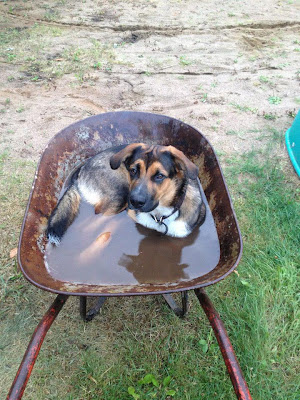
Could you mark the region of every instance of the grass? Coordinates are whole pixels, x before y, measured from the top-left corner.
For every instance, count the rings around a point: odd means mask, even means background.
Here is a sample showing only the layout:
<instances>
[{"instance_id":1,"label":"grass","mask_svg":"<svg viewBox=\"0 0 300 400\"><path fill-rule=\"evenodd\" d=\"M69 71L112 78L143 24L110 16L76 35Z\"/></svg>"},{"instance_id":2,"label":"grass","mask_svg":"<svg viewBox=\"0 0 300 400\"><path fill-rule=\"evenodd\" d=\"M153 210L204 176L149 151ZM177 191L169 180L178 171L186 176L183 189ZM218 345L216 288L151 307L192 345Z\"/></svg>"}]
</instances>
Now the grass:
<instances>
[{"instance_id":1,"label":"grass","mask_svg":"<svg viewBox=\"0 0 300 400\"><path fill-rule=\"evenodd\" d=\"M23 79L28 79L33 82L37 82L61 77L67 74L71 74L82 77L96 68L105 71L110 70L113 63L122 64L122 62L116 60L115 52L112 44L108 44L92 39L87 39L82 48L71 44L65 45L67 38L70 43L74 42L69 38L70 32L55 26L46 26L35 24L28 28L10 28L3 30L0 34L0 59L9 64L18 66L19 70L23 75ZM49 14L50 21L52 14Z\"/></svg>"},{"instance_id":2,"label":"grass","mask_svg":"<svg viewBox=\"0 0 300 400\"><path fill-rule=\"evenodd\" d=\"M182 55L184 56L180 56L179 58L179 62L181 66L188 66L192 64L194 62L192 61L187 59L186 56Z\"/></svg>"},{"instance_id":3,"label":"grass","mask_svg":"<svg viewBox=\"0 0 300 400\"><path fill-rule=\"evenodd\" d=\"M256 108L251 107L247 106L243 106L237 103L230 103L230 105L234 107L236 109L242 112L251 112L252 114L256 114L258 113L258 109Z\"/></svg>"},{"instance_id":4,"label":"grass","mask_svg":"<svg viewBox=\"0 0 300 400\"><path fill-rule=\"evenodd\" d=\"M191 310L186 319L180 320L171 313L160 297L122 298L109 299L101 314L91 324L85 324L79 320L76 298L70 299L48 334L23 399L89 400L94 399L186 399L193 400L214 398L228 400L234 398L233 390L212 331L195 297L191 294ZM266 147L236 157L226 158L225 172L244 239L244 255L237 271L222 282L207 289L226 326L252 394L256 400L298 400L299 394L299 313L296 285L299 265L300 219L299 189L285 170L273 147L283 142L283 137L274 132ZM1 220L1 263L0 270L1 282L0 367L3 383L0 391L1 399L5 396L33 330L54 296L35 288L24 280L16 268L16 261L9 258L9 250L16 246L23 213L34 172L33 164L13 160L8 151L0 156Z\"/></svg>"},{"instance_id":5,"label":"grass","mask_svg":"<svg viewBox=\"0 0 300 400\"><path fill-rule=\"evenodd\" d=\"M269 103L272 104L276 105L280 104L282 99L280 97L276 96L270 96L268 99Z\"/></svg>"},{"instance_id":6,"label":"grass","mask_svg":"<svg viewBox=\"0 0 300 400\"><path fill-rule=\"evenodd\" d=\"M277 117L275 117L277 116L271 113L263 113L263 115L264 119L269 120L276 120Z\"/></svg>"}]
</instances>

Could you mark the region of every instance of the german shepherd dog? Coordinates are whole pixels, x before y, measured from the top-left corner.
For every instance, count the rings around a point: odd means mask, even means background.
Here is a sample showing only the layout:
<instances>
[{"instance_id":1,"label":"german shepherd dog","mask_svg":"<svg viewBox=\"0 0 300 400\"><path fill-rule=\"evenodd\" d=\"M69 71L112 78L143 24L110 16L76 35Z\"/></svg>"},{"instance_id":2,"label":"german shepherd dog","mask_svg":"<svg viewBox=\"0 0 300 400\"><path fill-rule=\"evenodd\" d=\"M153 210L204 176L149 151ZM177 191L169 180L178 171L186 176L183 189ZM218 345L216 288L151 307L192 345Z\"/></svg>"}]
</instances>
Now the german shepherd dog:
<instances>
[{"instance_id":1,"label":"german shepherd dog","mask_svg":"<svg viewBox=\"0 0 300 400\"><path fill-rule=\"evenodd\" d=\"M179 237L184 237L190 234L194 227L204 221L206 212L205 205L202 200L198 178L198 168L180 151L172 146L147 145L142 143L135 143L128 145L122 145L105 150L88 160L73 173L66 191L53 211L48 221L47 234L49 241L55 245L59 245L64 233L74 220L78 213L81 199L93 205L96 214L113 215L127 209L129 216L139 224L170 236Z\"/></svg>"}]
</instances>

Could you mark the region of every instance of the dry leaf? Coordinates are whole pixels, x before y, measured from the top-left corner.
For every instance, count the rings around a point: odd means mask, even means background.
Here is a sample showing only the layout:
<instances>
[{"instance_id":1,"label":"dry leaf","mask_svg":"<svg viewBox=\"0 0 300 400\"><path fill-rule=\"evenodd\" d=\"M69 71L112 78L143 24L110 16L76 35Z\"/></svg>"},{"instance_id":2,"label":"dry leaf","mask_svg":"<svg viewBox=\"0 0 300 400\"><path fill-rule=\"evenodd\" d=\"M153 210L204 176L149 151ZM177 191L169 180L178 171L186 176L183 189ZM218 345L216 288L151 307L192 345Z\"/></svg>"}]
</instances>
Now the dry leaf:
<instances>
[{"instance_id":1,"label":"dry leaf","mask_svg":"<svg viewBox=\"0 0 300 400\"><path fill-rule=\"evenodd\" d=\"M96 242L99 244L102 244L103 242L103 244L109 240L111 236L111 233L109 232L105 232L101 234L96 238Z\"/></svg>"},{"instance_id":2,"label":"dry leaf","mask_svg":"<svg viewBox=\"0 0 300 400\"><path fill-rule=\"evenodd\" d=\"M90 375L87 377L96 384L98 384L97 380L92 376Z\"/></svg>"},{"instance_id":3,"label":"dry leaf","mask_svg":"<svg viewBox=\"0 0 300 400\"><path fill-rule=\"evenodd\" d=\"M13 258L17 256L18 249L16 248L15 248L11 250L10 253L10 258Z\"/></svg>"}]
</instances>

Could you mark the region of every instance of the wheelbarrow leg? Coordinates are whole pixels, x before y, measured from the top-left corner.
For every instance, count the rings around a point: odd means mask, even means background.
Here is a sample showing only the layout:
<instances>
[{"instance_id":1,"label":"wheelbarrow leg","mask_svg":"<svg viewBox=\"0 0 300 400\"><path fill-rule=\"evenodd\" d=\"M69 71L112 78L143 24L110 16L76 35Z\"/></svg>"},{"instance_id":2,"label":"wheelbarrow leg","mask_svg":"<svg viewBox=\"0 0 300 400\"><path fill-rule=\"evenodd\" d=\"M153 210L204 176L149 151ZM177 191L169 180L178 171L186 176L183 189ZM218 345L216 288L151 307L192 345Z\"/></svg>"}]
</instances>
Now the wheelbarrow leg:
<instances>
[{"instance_id":1,"label":"wheelbarrow leg","mask_svg":"<svg viewBox=\"0 0 300 400\"><path fill-rule=\"evenodd\" d=\"M105 301L106 301L107 297L102 296L98 298L93 308L92 308L87 312L86 307L87 309L87 297L85 296L80 296L80 315L82 319L86 322L88 322L94 319L94 318L99 312L101 308Z\"/></svg>"},{"instance_id":2,"label":"wheelbarrow leg","mask_svg":"<svg viewBox=\"0 0 300 400\"><path fill-rule=\"evenodd\" d=\"M18 400L22 398L25 389L30 376L44 339L50 327L64 305L68 297L67 295L58 295L57 297L40 322L34 332L26 351L8 395L6 400Z\"/></svg>"},{"instance_id":3,"label":"wheelbarrow leg","mask_svg":"<svg viewBox=\"0 0 300 400\"><path fill-rule=\"evenodd\" d=\"M247 384L244 378L240 367L233 348L223 323L220 318L220 317L206 293L203 289L196 289L195 292L203 309L205 312L213 329L223 356L224 360L232 382L236 395L239 400L252 400Z\"/></svg>"},{"instance_id":4,"label":"wheelbarrow leg","mask_svg":"<svg viewBox=\"0 0 300 400\"><path fill-rule=\"evenodd\" d=\"M173 311L177 316L183 318L186 314L188 310L188 291L182 291L181 294L181 301L182 305L181 307L179 306L178 305L174 299L171 294L163 294L163 296L168 305Z\"/></svg>"}]
</instances>

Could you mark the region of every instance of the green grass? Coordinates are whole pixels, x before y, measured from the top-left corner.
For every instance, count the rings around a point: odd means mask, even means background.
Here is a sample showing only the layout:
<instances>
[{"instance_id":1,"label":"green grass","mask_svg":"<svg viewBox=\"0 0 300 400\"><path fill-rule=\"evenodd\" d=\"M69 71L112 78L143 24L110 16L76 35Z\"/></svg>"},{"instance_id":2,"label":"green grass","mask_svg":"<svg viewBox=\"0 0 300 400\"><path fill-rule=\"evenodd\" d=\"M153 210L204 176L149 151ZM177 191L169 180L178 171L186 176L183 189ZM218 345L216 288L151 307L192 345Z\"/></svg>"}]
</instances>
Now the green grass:
<instances>
[{"instance_id":1,"label":"green grass","mask_svg":"<svg viewBox=\"0 0 300 400\"><path fill-rule=\"evenodd\" d=\"M135 394L140 400L173 398L182 400L215 399L232 400L235 396L213 333L194 295L191 293L191 309L186 319L181 320L171 313L160 297L149 296L138 298L112 298L105 304L101 314L92 323L86 324L79 320L77 299L70 298L47 336L25 393L24 400L54 399L59 400L133 399ZM243 257L236 274L232 274L225 280L207 290L225 324L254 400L298 400L300 395L299 374L299 307L297 295L297 270L300 264L299 247L300 219L299 186L291 174L291 170L287 173L281 157L277 156L277 148L285 139L275 131L265 148L233 157L221 155L224 160L226 181L230 189L244 241ZM6 228L1 230L1 265L2 299L0 333L0 371L4 383L0 390L1 398L5 397L32 332L54 296L37 289L25 281L16 269L15 261L9 260L8 251L16 246L18 233L33 174L33 165L12 161L8 152L0 156L2 217Z\"/></svg>"},{"instance_id":2,"label":"green grass","mask_svg":"<svg viewBox=\"0 0 300 400\"><path fill-rule=\"evenodd\" d=\"M93 39L87 39L82 48L71 44L64 45L67 40L71 43L69 35L70 31L53 26L35 24L27 28L7 28L0 33L0 59L9 64L16 65L23 76L23 79L28 79L33 82L37 82L61 77L67 74L72 74L77 77L81 77L96 68L105 71L109 70L113 64L123 64L121 61L117 61L114 49L112 44L103 43ZM51 12L47 18L50 20L57 15Z\"/></svg>"},{"instance_id":3,"label":"green grass","mask_svg":"<svg viewBox=\"0 0 300 400\"><path fill-rule=\"evenodd\" d=\"M258 109L251 107L247 106L243 106L236 103L230 103L230 105L234 107L236 109L242 112L251 112L253 114L257 114L258 110Z\"/></svg>"},{"instance_id":4,"label":"green grass","mask_svg":"<svg viewBox=\"0 0 300 400\"><path fill-rule=\"evenodd\" d=\"M184 56L180 56L179 58L179 62L181 66L188 66L192 64L194 62L192 61L187 59L186 56L182 55Z\"/></svg>"},{"instance_id":5,"label":"green grass","mask_svg":"<svg viewBox=\"0 0 300 400\"><path fill-rule=\"evenodd\" d=\"M269 103L272 104L277 105L281 103L282 99L280 97L276 96L270 96L268 99Z\"/></svg>"},{"instance_id":6,"label":"green grass","mask_svg":"<svg viewBox=\"0 0 300 400\"><path fill-rule=\"evenodd\" d=\"M269 120L276 120L277 117L275 117L277 116L271 113L263 113L263 115L264 119Z\"/></svg>"}]
</instances>

